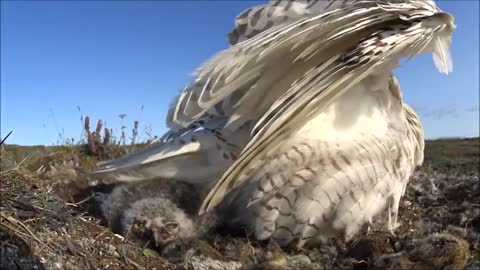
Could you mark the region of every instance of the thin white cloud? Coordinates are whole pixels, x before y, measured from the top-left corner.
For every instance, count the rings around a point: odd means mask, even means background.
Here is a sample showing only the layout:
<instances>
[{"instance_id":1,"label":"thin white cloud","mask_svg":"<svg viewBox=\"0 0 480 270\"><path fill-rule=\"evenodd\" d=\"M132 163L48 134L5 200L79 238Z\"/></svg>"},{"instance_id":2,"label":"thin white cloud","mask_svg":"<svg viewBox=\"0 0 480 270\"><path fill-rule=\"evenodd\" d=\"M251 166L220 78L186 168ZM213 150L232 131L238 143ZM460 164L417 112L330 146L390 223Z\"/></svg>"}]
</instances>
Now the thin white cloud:
<instances>
[{"instance_id":1,"label":"thin white cloud","mask_svg":"<svg viewBox=\"0 0 480 270\"><path fill-rule=\"evenodd\" d=\"M478 105L474 106L473 106L465 109L466 112L479 112L479 110L480 110Z\"/></svg>"},{"instance_id":2,"label":"thin white cloud","mask_svg":"<svg viewBox=\"0 0 480 270\"><path fill-rule=\"evenodd\" d=\"M443 119L447 117L459 118L459 115L456 107L452 105L451 105L447 107L434 108L426 110L423 112L423 116L426 117L430 117L438 119Z\"/></svg>"},{"instance_id":3,"label":"thin white cloud","mask_svg":"<svg viewBox=\"0 0 480 270\"><path fill-rule=\"evenodd\" d=\"M426 113L424 112L428 111L428 107L419 105L411 105L411 106L414 110L415 112L420 113Z\"/></svg>"}]
</instances>

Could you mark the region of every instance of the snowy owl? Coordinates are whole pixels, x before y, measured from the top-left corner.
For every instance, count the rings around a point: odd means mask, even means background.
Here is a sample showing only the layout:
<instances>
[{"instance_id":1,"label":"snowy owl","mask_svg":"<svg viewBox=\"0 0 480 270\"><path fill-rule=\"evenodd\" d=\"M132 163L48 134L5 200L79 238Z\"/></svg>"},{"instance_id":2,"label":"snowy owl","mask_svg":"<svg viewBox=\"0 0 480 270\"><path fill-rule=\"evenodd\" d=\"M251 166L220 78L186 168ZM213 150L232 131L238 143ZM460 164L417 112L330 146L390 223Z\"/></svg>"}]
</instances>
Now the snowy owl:
<instances>
[{"instance_id":1,"label":"snowy owl","mask_svg":"<svg viewBox=\"0 0 480 270\"><path fill-rule=\"evenodd\" d=\"M454 25L452 16L442 11L431 0L385 0L297 1L277 0L245 11L236 18L236 27L228 36L231 46L210 59L195 72L195 79L177 96L168 112L167 123L170 130L164 137L164 143L134 155L104 163L95 174L112 177L120 181L137 181L159 176L202 184L210 190L203 203L200 214L215 208L225 215L220 218L236 226L242 226L251 230L258 239L271 239L283 245L295 241L300 246L340 235L347 239L359 231L364 224L372 223L374 218L386 213L389 230L396 226L399 203L413 170L423 162L424 139L421 125L415 112L403 102L399 83L392 73L401 59L432 51L434 63L441 73L448 73L453 69L449 49Z\"/></svg>"}]
</instances>

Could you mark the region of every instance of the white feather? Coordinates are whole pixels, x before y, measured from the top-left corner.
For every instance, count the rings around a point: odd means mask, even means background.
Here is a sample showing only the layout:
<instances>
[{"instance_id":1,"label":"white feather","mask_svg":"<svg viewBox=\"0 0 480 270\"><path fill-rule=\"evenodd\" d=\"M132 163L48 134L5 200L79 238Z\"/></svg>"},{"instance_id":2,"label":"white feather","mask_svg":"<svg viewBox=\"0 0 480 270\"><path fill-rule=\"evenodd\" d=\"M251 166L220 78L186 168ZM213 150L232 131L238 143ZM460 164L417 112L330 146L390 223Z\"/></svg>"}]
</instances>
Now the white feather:
<instances>
[{"instance_id":1,"label":"white feather","mask_svg":"<svg viewBox=\"0 0 480 270\"><path fill-rule=\"evenodd\" d=\"M443 73L448 74L453 71L453 66L449 46L450 48L450 44L449 38L445 37L438 36L434 38L433 58L435 65L439 71L439 72Z\"/></svg>"}]
</instances>

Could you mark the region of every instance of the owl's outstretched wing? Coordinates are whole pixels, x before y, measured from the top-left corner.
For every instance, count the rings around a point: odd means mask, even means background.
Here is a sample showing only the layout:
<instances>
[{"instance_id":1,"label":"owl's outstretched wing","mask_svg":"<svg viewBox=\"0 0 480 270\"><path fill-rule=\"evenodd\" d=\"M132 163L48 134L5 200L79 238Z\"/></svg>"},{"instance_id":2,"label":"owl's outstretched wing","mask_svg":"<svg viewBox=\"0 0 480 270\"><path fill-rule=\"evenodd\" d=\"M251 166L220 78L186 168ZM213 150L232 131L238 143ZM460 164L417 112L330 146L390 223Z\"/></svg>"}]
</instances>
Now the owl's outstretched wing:
<instances>
[{"instance_id":1,"label":"owl's outstretched wing","mask_svg":"<svg viewBox=\"0 0 480 270\"><path fill-rule=\"evenodd\" d=\"M195 129L189 130L177 137L158 143L138 152L116 159L100 163L97 169L90 174L103 183L120 181L125 182L139 181L156 178L180 180L192 183L205 183L218 179L223 173L234 161L239 156L241 151L248 141L251 128L244 126L233 133L225 130L205 127L200 129Z\"/></svg>"},{"instance_id":2,"label":"owl's outstretched wing","mask_svg":"<svg viewBox=\"0 0 480 270\"><path fill-rule=\"evenodd\" d=\"M346 0L342 1L334 0L326 0L322 1L312 0L300 0L296 1L282 0L272 0L267 4L253 7L246 10L237 16L235 20L235 27L228 35L229 42L233 45L248 39L272 27L291 22L300 18L316 14L317 15L339 8L343 8L359 0Z\"/></svg>"},{"instance_id":3,"label":"owl's outstretched wing","mask_svg":"<svg viewBox=\"0 0 480 270\"><path fill-rule=\"evenodd\" d=\"M255 85L266 76L274 77L276 71L283 75L276 79L292 76L294 81L273 104L257 123L253 131L254 136L235 163L229 168L204 201L201 212L207 211L217 205L227 193L248 179L248 175L262 165L263 158L280 146L282 142L342 95L363 79L373 75L383 77L384 82L388 81L391 72L401 58L433 50L435 63L441 72L448 73L451 69L451 63L448 47L453 26L453 17L440 11L431 1L358 1L349 6L316 16L304 18L280 27L274 27L239 44L243 51L249 53L241 56L243 63L252 61L257 69L265 69ZM201 70L199 74L213 74L223 63L218 60L214 68ZM225 62L225 70L229 70L231 64L236 62L233 54L228 64ZM271 92L281 85L274 83ZM283 65L279 66L278 58L283 60ZM281 72L286 66L288 73Z\"/></svg>"},{"instance_id":4,"label":"owl's outstretched wing","mask_svg":"<svg viewBox=\"0 0 480 270\"><path fill-rule=\"evenodd\" d=\"M164 137L164 143L136 154L104 163L93 175L114 180L141 180L156 177L174 178L192 182L207 181L217 178L232 164L254 134L258 135L249 145L259 141L266 128L278 118L287 117L298 109L298 99L306 101L305 97L315 95L315 91L303 91L320 80L333 82L341 73L346 74L351 71L340 67L339 63L353 64L366 61L352 51L352 55L344 54L342 59L337 57L351 46L355 46L361 38L367 38L383 31L382 25L395 25L396 21L403 25L414 22L420 26L420 20L440 11L428 1L413 0L407 4L389 5L388 1L353 1L348 1L343 1L341 6L322 6L319 2L316 11L310 2L304 2L304 8L310 12L292 13L286 21L264 29L258 34L221 52L197 70L195 81L181 92L172 105L167 116L167 124L171 129ZM450 70L448 50L449 35L443 37L436 35L436 63L446 71ZM336 85L321 91L316 99L330 101L338 89L347 85L339 80ZM269 5L297 10L297 4L288 6L288 1L275 1ZM424 41L433 34L428 33L416 42L415 49L428 44ZM263 11L262 16L281 16ZM384 48L365 43L366 48ZM251 15L247 20L254 20L259 17ZM434 24L424 29L434 29ZM361 69L354 68L352 72L357 72ZM382 52L384 57L390 52ZM318 81L309 82L310 78ZM408 41L413 42L414 36Z\"/></svg>"},{"instance_id":5,"label":"owl's outstretched wing","mask_svg":"<svg viewBox=\"0 0 480 270\"><path fill-rule=\"evenodd\" d=\"M314 32L307 28L303 28L304 32L297 32L298 36L293 40L288 39L293 29L287 29L291 23L301 18L311 18L323 14L327 16L333 11L359 0L335 1L272 1L267 5L255 7L245 11L236 18L236 26L229 34L229 41L233 46L217 54L195 71L195 80L180 93L171 105L167 117L167 126L174 131L187 127L206 115L219 116L228 118L225 128L233 131L248 121L256 122L268 109L287 89L299 72L303 72L302 67L289 65L294 61L295 52L288 55L289 46ZM314 37L319 37L328 31L334 31L347 28L352 26L344 24L349 20L331 20L322 31L314 33ZM347 14L348 10L337 10L336 14L332 14L328 17L340 17ZM296 52L304 48L308 42L299 42ZM248 40L261 33L263 38ZM367 1L359 6L375 5ZM280 46L270 46L275 43Z\"/></svg>"},{"instance_id":6,"label":"owl's outstretched wing","mask_svg":"<svg viewBox=\"0 0 480 270\"><path fill-rule=\"evenodd\" d=\"M191 182L207 181L218 178L233 162L250 139L252 127L294 80L294 76L288 76L279 81L288 72L299 73L287 67L278 69L283 59L279 58L268 60L268 66L257 64L255 58L248 58L248 51L254 49L258 52L261 48L254 44L234 46L219 54L198 70L195 81L184 89L174 100L167 114L167 125L170 129L162 138L162 142L143 151L122 158L100 163L98 169L91 174L102 181L135 181L157 177L180 179ZM242 39L254 36L253 32L258 33L293 21L305 15L311 16L331 10L338 6L344 6L347 1L315 1L311 2L297 1L273 1L259 12L246 11L237 17L236 27L232 32L244 31ZM266 27L264 20L269 20ZM270 67L274 63L277 67Z\"/></svg>"}]
</instances>

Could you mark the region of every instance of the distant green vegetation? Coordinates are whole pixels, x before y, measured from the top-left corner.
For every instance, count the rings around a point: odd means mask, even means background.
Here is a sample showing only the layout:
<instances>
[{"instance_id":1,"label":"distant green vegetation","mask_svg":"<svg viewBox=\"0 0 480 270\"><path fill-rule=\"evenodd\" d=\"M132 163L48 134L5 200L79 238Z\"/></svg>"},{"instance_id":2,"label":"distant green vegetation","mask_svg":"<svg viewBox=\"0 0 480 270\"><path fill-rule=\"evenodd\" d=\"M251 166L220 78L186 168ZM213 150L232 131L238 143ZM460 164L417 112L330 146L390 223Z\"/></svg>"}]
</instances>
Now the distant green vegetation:
<instances>
[{"instance_id":1,"label":"distant green vegetation","mask_svg":"<svg viewBox=\"0 0 480 270\"><path fill-rule=\"evenodd\" d=\"M426 141L424 168L426 170L433 170L442 173L456 173L463 174L480 173L480 138L472 138L470 139L443 139ZM2 145L4 151L8 152L10 157L18 163L27 157L26 164L40 157L60 151L69 149L81 154L83 153L87 154L86 147L81 145L61 146L30 146L8 145ZM139 144L134 147L141 148L147 146L144 144ZM132 146L122 146L128 150Z\"/></svg>"},{"instance_id":2,"label":"distant green vegetation","mask_svg":"<svg viewBox=\"0 0 480 270\"><path fill-rule=\"evenodd\" d=\"M445 173L451 173L453 172L463 174L480 173L480 138L471 138L469 139L443 139L426 141L424 167L427 169L432 169L438 172Z\"/></svg>"},{"instance_id":3,"label":"distant green vegetation","mask_svg":"<svg viewBox=\"0 0 480 270\"><path fill-rule=\"evenodd\" d=\"M13 144L9 145L2 145L3 150L8 153L10 158L18 163L27 158L26 163L28 163L38 158L49 154L56 150L60 149L62 146L44 146L40 145L32 146L22 146Z\"/></svg>"}]
</instances>

